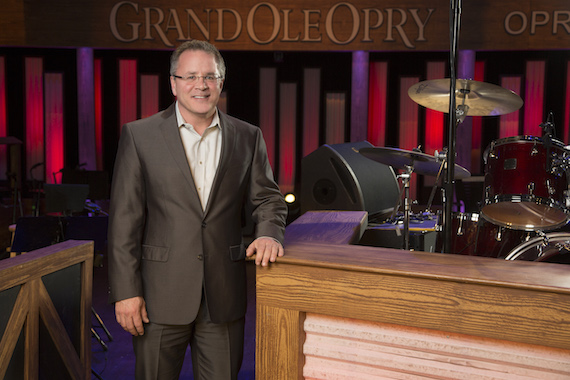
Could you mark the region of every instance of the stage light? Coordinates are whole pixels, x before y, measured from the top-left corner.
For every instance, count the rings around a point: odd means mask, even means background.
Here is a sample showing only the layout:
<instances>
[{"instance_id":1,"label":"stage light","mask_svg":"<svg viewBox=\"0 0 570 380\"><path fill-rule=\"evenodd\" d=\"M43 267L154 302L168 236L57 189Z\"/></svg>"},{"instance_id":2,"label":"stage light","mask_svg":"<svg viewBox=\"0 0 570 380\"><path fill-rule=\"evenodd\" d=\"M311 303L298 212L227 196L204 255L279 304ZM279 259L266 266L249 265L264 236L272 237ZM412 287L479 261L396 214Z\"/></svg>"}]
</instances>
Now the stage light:
<instances>
[{"instance_id":1,"label":"stage light","mask_svg":"<svg viewBox=\"0 0 570 380\"><path fill-rule=\"evenodd\" d=\"M288 204L291 204L295 203L296 199L296 196L292 193L287 193L284 198L285 200Z\"/></svg>"},{"instance_id":2,"label":"stage light","mask_svg":"<svg viewBox=\"0 0 570 380\"><path fill-rule=\"evenodd\" d=\"M294 221L294 220L300 216L300 204L299 200L295 194L291 192L285 194L285 201L287 204L288 213L287 218L287 222L286 220L287 225Z\"/></svg>"}]
</instances>

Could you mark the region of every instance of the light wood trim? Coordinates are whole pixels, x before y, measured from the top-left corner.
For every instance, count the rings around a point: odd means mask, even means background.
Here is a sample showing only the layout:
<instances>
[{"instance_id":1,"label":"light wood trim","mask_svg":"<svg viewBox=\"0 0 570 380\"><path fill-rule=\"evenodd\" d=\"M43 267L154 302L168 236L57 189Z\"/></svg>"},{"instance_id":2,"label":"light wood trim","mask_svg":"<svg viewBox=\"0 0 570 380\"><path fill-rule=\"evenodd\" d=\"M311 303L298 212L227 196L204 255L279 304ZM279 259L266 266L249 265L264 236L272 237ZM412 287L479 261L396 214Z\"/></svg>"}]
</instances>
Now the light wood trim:
<instances>
[{"instance_id":1,"label":"light wood trim","mask_svg":"<svg viewBox=\"0 0 570 380\"><path fill-rule=\"evenodd\" d=\"M73 345L66 332L65 327L60 319L48 293L43 283L38 283L39 307L40 314L53 341L66 367L72 378L77 379L81 378L81 363Z\"/></svg>"},{"instance_id":2,"label":"light wood trim","mask_svg":"<svg viewBox=\"0 0 570 380\"><path fill-rule=\"evenodd\" d=\"M0 344L0 378L4 377L16 344L23 328L25 338L24 379L37 379L39 368L39 330L40 316L45 325L72 378L77 379L91 379L91 345L90 324L92 293L92 276L94 243L90 242L70 240L11 258L0 261L0 292L20 285L16 301L9 320ZM42 277L77 264L81 264L80 327L81 340L78 354L74 348L43 284Z\"/></svg>"},{"instance_id":3,"label":"light wood trim","mask_svg":"<svg viewBox=\"0 0 570 380\"><path fill-rule=\"evenodd\" d=\"M316 267L381 274L432 279L440 281L449 281L457 283L475 283L488 285L550 291L554 288L558 292L570 294L570 285L568 278L570 268L566 265L537 262L515 261L505 261L499 259L475 256L407 251L395 249L363 246L320 244L297 244L286 247L286 255L279 259L279 263Z\"/></svg>"},{"instance_id":4,"label":"light wood trim","mask_svg":"<svg viewBox=\"0 0 570 380\"><path fill-rule=\"evenodd\" d=\"M274 356L262 355L258 355L256 362L256 377L269 380L274 379L303 379L302 374L304 363L303 347L304 339L304 332L303 325L306 314L295 310L259 305L256 309L257 318L256 333L258 341L256 350L263 352L274 352L279 354Z\"/></svg>"},{"instance_id":5,"label":"light wood trim","mask_svg":"<svg viewBox=\"0 0 570 380\"><path fill-rule=\"evenodd\" d=\"M21 286L28 288L27 294L29 305L28 313L25 325L25 335L24 375L25 380L35 380L39 378L39 359L40 355L39 346L39 323L40 325L38 298L38 292L40 279L34 279L26 283Z\"/></svg>"},{"instance_id":6,"label":"light wood trim","mask_svg":"<svg viewBox=\"0 0 570 380\"><path fill-rule=\"evenodd\" d=\"M6 331L19 331L24 327L29 310L29 294L28 287L23 287L15 303L14 308L11 314L6 327ZM19 335L13 334L4 334L0 342L0 378L3 378L5 373L5 369L8 365L11 359L14 350L18 341Z\"/></svg>"}]
</instances>

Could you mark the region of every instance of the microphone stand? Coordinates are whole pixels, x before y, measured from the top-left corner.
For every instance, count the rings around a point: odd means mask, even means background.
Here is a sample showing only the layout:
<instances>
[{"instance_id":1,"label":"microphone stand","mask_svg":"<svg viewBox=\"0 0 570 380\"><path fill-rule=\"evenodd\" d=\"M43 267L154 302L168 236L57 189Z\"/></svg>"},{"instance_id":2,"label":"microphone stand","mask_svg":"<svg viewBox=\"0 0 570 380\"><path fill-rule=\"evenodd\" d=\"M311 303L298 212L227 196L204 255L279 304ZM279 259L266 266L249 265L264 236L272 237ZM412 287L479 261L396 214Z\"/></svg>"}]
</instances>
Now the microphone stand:
<instances>
[{"instance_id":1,"label":"microphone stand","mask_svg":"<svg viewBox=\"0 0 570 380\"><path fill-rule=\"evenodd\" d=\"M447 163L446 178L444 189L445 208L443 224L444 224L444 253L451 253L452 249L451 245L452 237L452 211L454 195L454 177L456 144L456 127L457 123L456 104L456 84L457 80L456 65L459 35L461 11L461 0L450 0L450 91L449 114L448 152Z\"/></svg>"}]
</instances>

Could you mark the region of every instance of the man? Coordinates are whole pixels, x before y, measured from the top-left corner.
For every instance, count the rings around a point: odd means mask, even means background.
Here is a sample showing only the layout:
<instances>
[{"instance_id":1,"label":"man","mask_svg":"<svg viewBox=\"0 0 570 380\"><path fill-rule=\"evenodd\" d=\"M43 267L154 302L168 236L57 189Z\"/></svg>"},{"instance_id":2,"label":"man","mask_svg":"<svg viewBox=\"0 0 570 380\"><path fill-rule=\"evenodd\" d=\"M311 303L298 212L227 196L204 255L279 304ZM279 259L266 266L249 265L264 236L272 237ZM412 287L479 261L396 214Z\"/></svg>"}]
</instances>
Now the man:
<instances>
[{"instance_id":1,"label":"man","mask_svg":"<svg viewBox=\"0 0 570 380\"><path fill-rule=\"evenodd\" d=\"M223 86L226 68L222 57L214 46L206 42L193 40L183 43L171 55L170 84L177 101L167 109L150 117L124 125L121 134L112 183L109 233L109 265L110 301L115 303L116 319L122 327L133 335L137 379L178 379L186 350L190 343L195 380L236 379L242 360L246 300L245 257L255 255L255 264L265 266L284 254L282 244L287 209L269 166L265 145L259 128L229 116L218 110L217 105ZM242 218L246 203L251 206L257 237L246 250L242 240Z\"/></svg>"}]
</instances>

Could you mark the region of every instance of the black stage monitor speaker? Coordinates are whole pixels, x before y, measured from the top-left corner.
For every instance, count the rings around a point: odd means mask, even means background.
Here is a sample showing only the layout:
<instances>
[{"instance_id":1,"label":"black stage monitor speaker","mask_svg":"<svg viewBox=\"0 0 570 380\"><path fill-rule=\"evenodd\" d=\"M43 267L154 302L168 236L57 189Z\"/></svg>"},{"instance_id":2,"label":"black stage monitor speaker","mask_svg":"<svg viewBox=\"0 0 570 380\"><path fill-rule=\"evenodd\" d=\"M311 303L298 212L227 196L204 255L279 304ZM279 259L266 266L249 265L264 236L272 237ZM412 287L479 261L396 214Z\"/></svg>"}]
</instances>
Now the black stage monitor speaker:
<instances>
[{"instance_id":1,"label":"black stage monitor speaker","mask_svg":"<svg viewBox=\"0 0 570 380\"><path fill-rule=\"evenodd\" d=\"M313 210L328 210L367 211L370 219L385 216L392 212L398 201L399 193L399 186L393 168L370 159L358 153L358 149L373 147L368 141L349 143L324 145L302 159L301 166L302 173L301 188L301 209L302 213Z\"/></svg>"}]
</instances>

